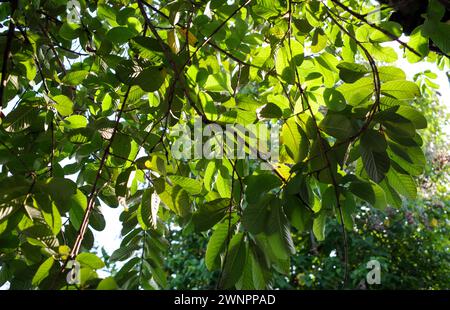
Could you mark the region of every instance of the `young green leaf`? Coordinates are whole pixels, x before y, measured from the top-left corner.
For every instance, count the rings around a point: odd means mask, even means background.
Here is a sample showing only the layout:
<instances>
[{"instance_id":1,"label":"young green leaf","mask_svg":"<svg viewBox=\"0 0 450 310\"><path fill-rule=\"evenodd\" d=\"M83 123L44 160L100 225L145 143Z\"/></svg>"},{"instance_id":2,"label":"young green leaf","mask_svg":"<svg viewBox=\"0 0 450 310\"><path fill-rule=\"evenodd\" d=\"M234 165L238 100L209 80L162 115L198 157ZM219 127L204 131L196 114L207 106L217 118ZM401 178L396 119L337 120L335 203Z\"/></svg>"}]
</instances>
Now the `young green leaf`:
<instances>
[{"instance_id":1,"label":"young green leaf","mask_svg":"<svg viewBox=\"0 0 450 310\"><path fill-rule=\"evenodd\" d=\"M52 267L54 263L54 261L53 257L49 257L40 265L35 274L33 277L31 282L33 286L38 286L43 280L49 276L50 270Z\"/></svg>"},{"instance_id":2,"label":"young green leaf","mask_svg":"<svg viewBox=\"0 0 450 310\"><path fill-rule=\"evenodd\" d=\"M79 253L81 254L77 255L76 259L82 266L86 266L91 268L94 269L100 269L104 267L105 265L102 260L95 255L96 254L88 253Z\"/></svg>"},{"instance_id":3,"label":"young green leaf","mask_svg":"<svg viewBox=\"0 0 450 310\"><path fill-rule=\"evenodd\" d=\"M244 233L239 233L234 235L230 242L226 259L223 264L223 271L222 276L220 280L219 286L224 289L232 288L236 283L239 279L244 269L247 253L247 246L244 237Z\"/></svg>"}]
</instances>

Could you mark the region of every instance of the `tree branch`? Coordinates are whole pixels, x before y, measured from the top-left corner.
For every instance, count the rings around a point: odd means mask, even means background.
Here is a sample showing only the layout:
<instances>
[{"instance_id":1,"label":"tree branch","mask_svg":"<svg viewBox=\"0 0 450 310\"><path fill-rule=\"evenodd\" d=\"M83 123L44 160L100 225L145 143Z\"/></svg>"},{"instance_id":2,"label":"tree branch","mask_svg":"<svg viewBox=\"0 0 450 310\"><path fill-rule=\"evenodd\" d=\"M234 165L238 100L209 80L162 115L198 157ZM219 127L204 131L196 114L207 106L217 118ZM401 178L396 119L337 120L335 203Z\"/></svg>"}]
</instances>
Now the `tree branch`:
<instances>
[{"instance_id":1,"label":"tree branch","mask_svg":"<svg viewBox=\"0 0 450 310\"><path fill-rule=\"evenodd\" d=\"M341 227L343 236L344 250L344 265L345 267L343 284L345 288L348 278L349 269L348 252L348 238L347 233L345 229L343 216L342 207L340 203L340 194L337 181L332 167L331 162L326 151L326 147L324 143L321 132L307 96L301 84L301 80L297 69L295 69L295 83L300 92L300 94L306 104L311 116L318 139L318 143L321 155L325 161L326 165L325 167L328 168L336 199L336 208L338 209L339 217L341 223ZM292 62L293 56L290 37L291 26L289 26L288 43L291 60ZM289 0L288 3L289 25L292 20L292 4L291 0Z\"/></svg>"},{"instance_id":2,"label":"tree branch","mask_svg":"<svg viewBox=\"0 0 450 310\"><path fill-rule=\"evenodd\" d=\"M88 197L88 201L86 210L83 217L82 223L79 230L74 244L72 248L66 264L64 264L63 269L64 269L66 265L68 260L73 259L78 255L82 242L88 226L90 216L93 210L95 205L95 201L99 192L97 185L109 154L109 151L111 147L118 129L120 122L121 117L126 105L127 100L132 86L129 86L124 96L123 102L121 107L117 115L114 128L113 129L112 135L106 148L101 159L97 172L95 180L90 193Z\"/></svg>"}]
</instances>

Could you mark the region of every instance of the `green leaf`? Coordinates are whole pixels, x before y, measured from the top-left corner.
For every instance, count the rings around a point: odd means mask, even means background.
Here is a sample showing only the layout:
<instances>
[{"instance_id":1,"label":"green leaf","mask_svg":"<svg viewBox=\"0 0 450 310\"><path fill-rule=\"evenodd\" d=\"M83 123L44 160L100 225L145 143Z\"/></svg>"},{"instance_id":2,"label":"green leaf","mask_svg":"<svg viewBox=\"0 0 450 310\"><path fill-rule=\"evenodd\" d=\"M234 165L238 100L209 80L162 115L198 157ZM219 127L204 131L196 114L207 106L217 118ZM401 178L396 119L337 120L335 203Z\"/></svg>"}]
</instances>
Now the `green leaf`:
<instances>
[{"instance_id":1,"label":"green leaf","mask_svg":"<svg viewBox=\"0 0 450 310\"><path fill-rule=\"evenodd\" d=\"M172 175L168 177L173 183L178 185L180 186L190 194L193 195L197 195L201 193L203 187L200 181L190 178L176 175Z\"/></svg>"},{"instance_id":2,"label":"green leaf","mask_svg":"<svg viewBox=\"0 0 450 310\"><path fill-rule=\"evenodd\" d=\"M364 46L374 59L384 62L389 62L391 63L397 61L398 57L398 55L396 51L391 47L385 46L375 43L371 44L363 44Z\"/></svg>"},{"instance_id":3,"label":"green leaf","mask_svg":"<svg viewBox=\"0 0 450 310\"><path fill-rule=\"evenodd\" d=\"M67 212L73 207L78 206L83 210L86 208L87 200L85 195L79 190L77 188L76 184L71 180L64 178L58 177L54 177L46 180L46 183L42 184L42 190L49 194L52 200L58 208L61 214Z\"/></svg>"},{"instance_id":4,"label":"green leaf","mask_svg":"<svg viewBox=\"0 0 450 310\"><path fill-rule=\"evenodd\" d=\"M55 103L55 107L59 114L63 116L68 116L72 114L73 112L73 103L67 96L63 95L58 95L53 97L52 98L52 99Z\"/></svg>"},{"instance_id":5,"label":"green leaf","mask_svg":"<svg viewBox=\"0 0 450 310\"><path fill-rule=\"evenodd\" d=\"M420 96L420 90L416 83L408 81L400 80L395 81L390 81L386 82L381 85L381 93L388 96L391 96L398 99L413 99L416 97Z\"/></svg>"},{"instance_id":6,"label":"green leaf","mask_svg":"<svg viewBox=\"0 0 450 310\"><path fill-rule=\"evenodd\" d=\"M267 282L268 282L267 278L267 273L263 266L265 264L261 262L253 251L251 251L250 254L251 263L252 271L252 281L254 286L253 289L255 289L262 290L267 288Z\"/></svg>"},{"instance_id":7,"label":"green leaf","mask_svg":"<svg viewBox=\"0 0 450 310\"><path fill-rule=\"evenodd\" d=\"M207 79L204 86L205 89L212 92L226 92L233 93L233 90L231 86L231 82L229 77L227 73L222 72L217 73L212 75L208 75Z\"/></svg>"},{"instance_id":8,"label":"green leaf","mask_svg":"<svg viewBox=\"0 0 450 310\"><path fill-rule=\"evenodd\" d=\"M325 236L326 220L327 219L326 214L325 212L319 212L317 216L314 218L313 225L313 231L314 235L318 241L322 241L325 240Z\"/></svg>"},{"instance_id":9,"label":"green leaf","mask_svg":"<svg viewBox=\"0 0 450 310\"><path fill-rule=\"evenodd\" d=\"M88 123L87 118L81 115L72 115L68 117L66 117L63 121L63 125L65 128L72 129L83 128L87 126Z\"/></svg>"},{"instance_id":10,"label":"green leaf","mask_svg":"<svg viewBox=\"0 0 450 310\"><path fill-rule=\"evenodd\" d=\"M139 36L133 38L130 43L132 48L137 50L139 54L139 56L147 59L156 60L162 55L163 51L159 42L154 38L148 37Z\"/></svg>"},{"instance_id":11,"label":"green leaf","mask_svg":"<svg viewBox=\"0 0 450 310\"><path fill-rule=\"evenodd\" d=\"M151 227L153 226L152 223L152 216L151 199L152 191L148 189L146 189L143 194L141 204L140 203L136 213L136 217L139 223L143 230L147 230Z\"/></svg>"},{"instance_id":12,"label":"green leaf","mask_svg":"<svg viewBox=\"0 0 450 310\"><path fill-rule=\"evenodd\" d=\"M230 174L225 166L222 166L219 168L219 172L216 179L216 184L215 182L218 191L221 197L226 198L230 198L231 196L231 182L232 182Z\"/></svg>"},{"instance_id":13,"label":"green leaf","mask_svg":"<svg viewBox=\"0 0 450 310\"><path fill-rule=\"evenodd\" d=\"M260 16L265 19L268 19L272 17L276 16L280 13L279 12L273 4L269 1L265 0L262 0L257 2L252 8L256 14Z\"/></svg>"},{"instance_id":14,"label":"green leaf","mask_svg":"<svg viewBox=\"0 0 450 310\"><path fill-rule=\"evenodd\" d=\"M204 205L200 206L198 211L193 214L192 221L196 230L199 231L204 231L209 229L212 227L222 219L229 208L230 204L230 199L221 198L210 202L206 202Z\"/></svg>"},{"instance_id":15,"label":"green leaf","mask_svg":"<svg viewBox=\"0 0 450 310\"><path fill-rule=\"evenodd\" d=\"M381 22L378 26L382 29L386 31L386 32L381 31L376 29L377 30L372 31L370 35L370 39L372 42L376 42L378 43L392 41L396 38L400 37L402 34L402 26L398 23L391 21L384 21L386 22ZM392 35L392 36L386 34L384 33L388 33ZM391 37L393 36L394 38Z\"/></svg>"},{"instance_id":16,"label":"green leaf","mask_svg":"<svg viewBox=\"0 0 450 310\"><path fill-rule=\"evenodd\" d=\"M270 213L266 229L265 230L267 235L268 235L267 239L276 257L281 260L285 260L289 258L291 254L295 254L295 248L292 239L290 231L290 227L285 214L281 205L281 201L278 199L272 199L271 202L271 206Z\"/></svg>"},{"instance_id":17,"label":"green leaf","mask_svg":"<svg viewBox=\"0 0 450 310\"><path fill-rule=\"evenodd\" d=\"M77 205L76 205L69 209L69 216L70 222L75 229L78 230L81 226L84 215L84 209Z\"/></svg>"},{"instance_id":18,"label":"green leaf","mask_svg":"<svg viewBox=\"0 0 450 310\"><path fill-rule=\"evenodd\" d=\"M65 197L64 202L61 202L66 204L70 209L71 210L77 208L81 210L86 210L87 206L87 198L84 194L84 193L77 189L74 194L68 197ZM59 205L57 207L61 209Z\"/></svg>"},{"instance_id":19,"label":"green leaf","mask_svg":"<svg viewBox=\"0 0 450 310\"><path fill-rule=\"evenodd\" d=\"M89 71L83 70L78 70L80 71L75 71L69 72L63 77L62 82L64 84L68 85L77 86L83 82L89 73Z\"/></svg>"},{"instance_id":20,"label":"green leaf","mask_svg":"<svg viewBox=\"0 0 450 310\"><path fill-rule=\"evenodd\" d=\"M15 109L10 112L6 116L3 120L1 125L9 132L15 132L24 130L30 127L33 121L38 113L38 109L34 106L30 104L23 103Z\"/></svg>"},{"instance_id":21,"label":"green leaf","mask_svg":"<svg viewBox=\"0 0 450 310\"><path fill-rule=\"evenodd\" d=\"M142 71L138 75L134 81L138 85L145 91L150 92L156 91L160 89L165 80L165 73L164 75L161 67L151 66L152 67L147 67Z\"/></svg>"},{"instance_id":22,"label":"green leaf","mask_svg":"<svg viewBox=\"0 0 450 310\"><path fill-rule=\"evenodd\" d=\"M34 62L33 58L30 57L19 62L25 68L26 76L29 81L33 81L35 79L37 71L36 70L35 62Z\"/></svg>"},{"instance_id":23,"label":"green leaf","mask_svg":"<svg viewBox=\"0 0 450 310\"><path fill-rule=\"evenodd\" d=\"M258 234L264 231L264 230L268 224L267 223L270 215L268 206L273 198L274 200L274 196L269 194L264 196L257 202L259 203L250 204L244 209L242 217L242 223L246 230L247 230L253 234Z\"/></svg>"},{"instance_id":24,"label":"green leaf","mask_svg":"<svg viewBox=\"0 0 450 310\"><path fill-rule=\"evenodd\" d=\"M361 146L362 146L367 150L371 150L375 152L385 152L387 148L387 144L386 139L384 135L378 131L371 129L369 129L361 135L361 141L360 139Z\"/></svg>"},{"instance_id":25,"label":"green leaf","mask_svg":"<svg viewBox=\"0 0 450 310\"><path fill-rule=\"evenodd\" d=\"M314 140L311 149L310 155L311 159L308 163L310 171L319 171L318 173L314 173L314 175L320 182L329 184L333 183L333 178L336 179L338 178L337 169L337 162L333 156L328 156L328 162L323 154L322 148L326 151L330 148L329 144L324 140ZM328 168L328 163L330 164L330 168Z\"/></svg>"},{"instance_id":26,"label":"green leaf","mask_svg":"<svg viewBox=\"0 0 450 310\"><path fill-rule=\"evenodd\" d=\"M315 68L321 73L324 82L324 86L330 88L334 86L337 80L337 75L336 64L338 61L335 56L325 52L325 53L320 54L320 56L314 58Z\"/></svg>"},{"instance_id":27,"label":"green leaf","mask_svg":"<svg viewBox=\"0 0 450 310\"><path fill-rule=\"evenodd\" d=\"M283 124L281 134L281 143L286 146L288 154L292 158L295 163L302 161L306 158L309 150L309 141L305 133L301 127L296 123L294 118L290 118Z\"/></svg>"},{"instance_id":28,"label":"green leaf","mask_svg":"<svg viewBox=\"0 0 450 310\"><path fill-rule=\"evenodd\" d=\"M287 46L283 46L277 50L276 57L275 66L277 74L281 76L283 80L290 84L294 84L295 80L295 71L292 70L290 63L291 56L290 55L289 49Z\"/></svg>"},{"instance_id":29,"label":"green leaf","mask_svg":"<svg viewBox=\"0 0 450 310\"><path fill-rule=\"evenodd\" d=\"M417 195L417 186L414 180L410 175L398 173L392 169L387 173L387 178L390 185L399 193L407 198L412 200L416 199Z\"/></svg>"},{"instance_id":30,"label":"green leaf","mask_svg":"<svg viewBox=\"0 0 450 310\"><path fill-rule=\"evenodd\" d=\"M379 183L384 179L385 175L388 171L390 166L390 160L386 151L375 151L372 147L368 147L369 142L373 138L370 136L366 136L367 142L360 144L360 150L364 167L367 173L371 179L377 183Z\"/></svg>"},{"instance_id":31,"label":"green leaf","mask_svg":"<svg viewBox=\"0 0 450 310\"><path fill-rule=\"evenodd\" d=\"M137 34L136 32L131 29L127 27L114 27L107 32L106 37L109 40L114 43L121 44L123 44L127 42Z\"/></svg>"},{"instance_id":32,"label":"green leaf","mask_svg":"<svg viewBox=\"0 0 450 310\"><path fill-rule=\"evenodd\" d=\"M399 208L402 206L402 200L397 192L388 182L387 178L381 182L380 185L385 193L386 195L386 200L388 204L394 207Z\"/></svg>"},{"instance_id":33,"label":"green leaf","mask_svg":"<svg viewBox=\"0 0 450 310\"><path fill-rule=\"evenodd\" d=\"M104 230L106 226L106 222L104 217L100 209L101 208L95 208L91 214L89 224L91 227L97 231L102 231Z\"/></svg>"},{"instance_id":34,"label":"green leaf","mask_svg":"<svg viewBox=\"0 0 450 310\"><path fill-rule=\"evenodd\" d=\"M12 278L13 275L11 271L6 265L2 265L1 269L0 270L0 285L2 286L8 281Z\"/></svg>"},{"instance_id":35,"label":"green leaf","mask_svg":"<svg viewBox=\"0 0 450 310\"><path fill-rule=\"evenodd\" d=\"M429 53L429 41L428 37L424 35L424 31L423 26L419 26L411 33L410 38L408 44L412 49L418 52L421 57L417 55L411 51L407 50L406 51L407 60L411 63L414 63L419 61L425 56Z\"/></svg>"},{"instance_id":36,"label":"green leaf","mask_svg":"<svg viewBox=\"0 0 450 310\"><path fill-rule=\"evenodd\" d=\"M208 242L206 250L205 259L205 263L208 270L212 271L220 268L220 253L225 247L226 242L229 235L230 234L229 229L228 220L217 225ZM233 229L233 225L229 228Z\"/></svg>"},{"instance_id":37,"label":"green leaf","mask_svg":"<svg viewBox=\"0 0 450 310\"><path fill-rule=\"evenodd\" d=\"M428 0L427 14L427 18L434 20L440 21L444 16L445 12L446 11L443 3L437 0L430 0L429 2Z\"/></svg>"},{"instance_id":38,"label":"green leaf","mask_svg":"<svg viewBox=\"0 0 450 310\"><path fill-rule=\"evenodd\" d=\"M343 140L347 138L356 134L357 130L356 124L352 122L349 118L341 114L335 114L327 113L324 119L320 122L319 126L323 131L332 136L338 139Z\"/></svg>"},{"instance_id":39,"label":"green leaf","mask_svg":"<svg viewBox=\"0 0 450 310\"><path fill-rule=\"evenodd\" d=\"M263 174L259 175L252 175L246 178L246 182L247 186L245 191L246 199L250 204L257 203L260 199L262 195L275 188L281 186L281 180L276 176L272 174Z\"/></svg>"},{"instance_id":40,"label":"green leaf","mask_svg":"<svg viewBox=\"0 0 450 310\"><path fill-rule=\"evenodd\" d=\"M311 52L316 53L317 53L321 51L326 47L327 43L327 37L324 32L321 28L316 28L313 34L311 46Z\"/></svg>"},{"instance_id":41,"label":"green leaf","mask_svg":"<svg viewBox=\"0 0 450 310\"><path fill-rule=\"evenodd\" d=\"M388 152L391 159L409 174L415 176L422 174L426 164L426 159L423 151L420 146L410 147L406 147L399 144L393 142L389 142Z\"/></svg>"},{"instance_id":42,"label":"green leaf","mask_svg":"<svg viewBox=\"0 0 450 310\"><path fill-rule=\"evenodd\" d=\"M424 30L426 34L433 42L439 49L441 51L446 54L450 53L450 40L448 34L450 31L450 25L446 23L427 19L424 25Z\"/></svg>"},{"instance_id":43,"label":"green leaf","mask_svg":"<svg viewBox=\"0 0 450 310\"><path fill-rule=\"evenodd\" d=\"M115 163L120 164L124 164L129 157L131 150L131 143L130 138L126 135L119 132L117 132L114 137L113 141L111 145L111 154L113 158Z\"/></svg>"},{"instance_id":44,"label":"green leaf","mask_svg":"<svg viewBox=\"0 0 450 310\"><path fill-rule=\"evenodd\" d=\"M273 118L277 118L277 119L282 117L282 111L278 105L268 102L270 103L265 104L258 112L257 110L258 116L260 119L269 118L267 119Z\"/></svg>"},{"instance_id":45,"label":"green leaf","mask_svg":"<svg viewBox=\"0 0 450 310\"><path fill-rule=\"evenodd\" d=\"M354 83L368 73L368 71L366 67L362 65L354 63L346 62L342 62L337 65L337 67L339 70L339 76L344 82L349 83Z\"/></svg>"},{"instance_id":46,"label":"green leaf","mask_svg":"<svg viewBox=\"0 0 450 310\"><path fill-rule=\"evenodd\" d=\"M134 243L123 246L122 246L113 252L109 259L110 262L123 261L130 257L135 251L140 249L141 247L137 244L132 244Z\"/></svg>"},{"instance_id":47,"label":"green leaf","mask_svg":"<svg viewBox=\"0 0 450 310\"><path fill-rule=\"evenodd\" d=\"M403 105L399 106L396 112L399 115L407 119L413 123L416 129L422 129L427 128L427 121L423 114L418 111L415 109L409 106L408 106Z\"/></svg>"},{"instance_id":48,"label":"green leaf","mask_svg":"<svg viewBox=\"0 0 450 310\"><path fill-rule=\"evenodd\" d=\"M63 23L58 32L61 37L67 40L71 41L77 38L78 38L79 34L80 25L72 23Z\"/></svg>"},{"instance_id":49,"label":"green leaf","mask_svg":"<svg viewBox=\"0 0 450 310\"><path fill-rule=\"evenodd\" d=\"M343 84L336 88L339 91L343 94L349 105L356 106L366 102L372 95L374 91L373 79L368 77L364 77L351 84L346 84L348 83Z\"/></svg>"},{"instance_id":50,"label":"green leaf","mask_svg":"<svg viewBox=\"0 0 450 310\"><path fill-rule=\"evenodd\" d=\"M43 209L41 210L43 215L44 219L49 226L52 230L53 234L56 235L60 232L62 224L62 222L60 214L56 205L52 203L51 206L51 212L47 212Z\"/></svg>"},{"instance_id":51,"label":"green leaf","mask_svg":"<svg viewBox=\"0 0 450 310\"><path fill-rule=\"evenodd\" d=\"M284 209L286 210L286 214L292 226L301 232L308 231L312 228L312 220L311 213L302 202L299 197L291 195L286 195L284 202ZM309 201L304 199L303 199L303 201Z\"/></svg>"},{"instance_id":52,"label":"green leaf","mask_svg":"<svg viewBox=\"0 0 450 310\"><path fill-rule=\"evenodd\" d=\"M357 196L361 199L366 201L376 208L380 209L384 209L386 206L386 196L383 190L380 186L375 183L365 181L361 179L355 177L355 178L350 184L349 189L353 194Z\"/></svg>"},{"instance_id":53,"label":"green leaf","mask_svg":"<svg viewBox=\"0 0 450 310\"><path fill-rule=\"evenodd\" d=\"M345 228L350 231L354 229L354 223L352 215L355 213L356 209L356 204L354 196L349 192L345 190L343 197L341 196L340 195L341 207L342 212ZM339 216L337 216L339 223L341 222Z\"/></svg>"},{"instance_id":54,"label":"green leaf","mask_svg":"<svg viewBox=\"0 0 450 310\"><path fill-rule=\"evenodd\" d=\"M401 69L396 67L388 66L381 66L383 67L378 67L378 73L381 81L388 82L386 81L404 80L406 79L406 75L404 71Z\"/></svg>"},{"instance_id":55,"label":"green leaf","mask_svg":"<svg viewBox=\"0 0 450 310\"><path fill-rule=\"evenodd\" d=\"M342 93L337 90L333 88L326 88L324 91L323 95L325 103L330 110L337 111L337 112L342 111L346 108L346 103L345 98L342 94Z\"/></svg>"},{"instance_id":56,"label":"green leaf","mask_svg":"<svg viewBox=\"0 0 450 310\"><path fill-rule=\"evenodd\" d=\"M247 249L243 233L239 233L234 235L230 242L228 252L227 258L223 266L223 271L219 286L224 289L232 288L236 283L239 279L244 269L247 253Z\"/></svg>"},{"instance_id":57,"label":"green leaf","mask_svg":"<svg viewBox=\"0 0 450 310\"><path fill-rule=\"evenodd\" d=\"M206 190L211 191L214 180L214 176L215 176L217 171L216 168L216 164L214 160L212 160L208 162L205 172L203 182L206 189Z\"/></svg>"},{"instance_id":58,"label":"green leaf","mask_svg":"<svg viewBox=\"0 0 450 310\"><path fill-rule=\"evenodd\" d=\"M95 255L96 254L88 253L81 253L77 255L76 259L82 266L86 266L91 268L94 269L100 269L104 267L105 265L102 260Z\"/></svg>"},{"instance_id":59,"label":"green leaf","mask_svg":"<svg viewBox=\"0 0 450 310\"><path fill-rule=\"evenodd\" d=\"M398 115L397 119L390 121L385 121L382 123L385 128L386 134L392 139L396 141L400 141L406 138L412 138L416 135L415 128L413 123L407 119Z\"/></svg>"},{"instance_id":60,"label":"green leaf","mask_svg":"<svg viewBox=\"0 0 450 310\"><path fill-rule=\"evenodd\" d=\"M115 290L119 288L116 282L113 277L108 277L106 278L101 280L98 285L96 289L99 290Z\"/></svg>"},{"instance_id":61,"label":"green leaf","mask_svg":"<svg viewBox=\"0 0 450 310\"><path fill-rule=\"evenodd\" d=\"M49 257L40 265L32 279L32 285L34 286L38 286L43 280L49 276L50 270L52 267L54 263L54 261L53 257Z\"/></svg>"},{"instance_id":62,"label":"green leaf","mask_svg":"<svg viewBox=\"0 0 450 310\"><path fill-rule=\"evenodd\" d=\"M363 163L366 171L371 179L377 183L381 182L385 175L389 169L390 165L390 160L386 151L387 147L387 143L384 135L377 131L371 129L362 134L361 138L360 149L361 154Z\"/></svg>"},{"instance_id":63,"label":"green leaf","mask_svg":"<svg viewBox=\"0 0 450 310\"><path fill-rule=\"evenodd\" d=\"M162 202L172 211L179 216L184 217L190 214L190 201L188 193L178 185L172 186L166 183L161 179L159 179L154 181L154 187Z\"/></svg>"},{"instance_id":64,"label":"green leaf","mask_svg":"<svg viewBox=\"0 0 450 310\"><path fill-rule=\"evenodd\" d=\"M53 234L52 230L46 225L37 223L32 226L25 229L23 233L27 238L28 243L37 246L44 248L47 250L55 248L59 246L59 242L57 238Z\"/></svg>"}]
</instances>

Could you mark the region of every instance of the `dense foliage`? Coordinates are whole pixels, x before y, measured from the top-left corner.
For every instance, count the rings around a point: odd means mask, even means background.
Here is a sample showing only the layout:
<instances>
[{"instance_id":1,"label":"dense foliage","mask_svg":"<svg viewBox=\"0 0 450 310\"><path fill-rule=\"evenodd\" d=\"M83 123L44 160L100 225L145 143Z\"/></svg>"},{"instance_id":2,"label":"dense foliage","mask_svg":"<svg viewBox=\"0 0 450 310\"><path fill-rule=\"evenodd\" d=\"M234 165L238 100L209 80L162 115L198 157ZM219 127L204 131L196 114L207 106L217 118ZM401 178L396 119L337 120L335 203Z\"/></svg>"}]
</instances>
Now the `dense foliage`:
<instances>
[{"instance_id":1,"label":"dense foliage","mask_svg":"<svg viewBox=\"0 0 450 310\"><path fill-rule=\"evenodd\" d=\"M352 286L358 269L349 253L358 246L360 232L374 241L362 243L361 248L382 247L390 243L393 235L412 239L416 235L401 226L398 233L378 235L361 223L359 232L354 231L355 222L374 223L389 210L398 209L391 217L394 224L404 213L404 202L417 200L417 178L423 173L426 162L420 131L428 126L420 107L435 93L426 76L411 82L394 63L400 56L412 63L428 60L443 68L449 68L449 25L442 20L446 10L439 0L430 0L424 20L404 42L401 25L389 20L390 8L380 8L371 1L293 1L289 0L179 1L155 1L13 0L0 4L2 67L0 90L1 123L0 128L0 285L8 281L11 288L124 289L180 287L173 281L173 272L179 269L180 261L166 262L165 256L176 257L183 246L174 241L174 233L185 242L200 232L209 237L187 251L204 254L204 265L215 274L197 276L198 286L265 289L302 267L300 240L308 235L307 250L319 242L332 242L339 249L335 279L308 282L297 277L290 285L317 287ZM274 148L276 139L260 128L280 129L279 160L269 156L266 147L259 148L255 158L249 134L239 129L225 143L223 157L213 149L202 157L177 156L172 149L181 141L171 133L195 129L197 120L220 131L230 125L253 126ZM122 239L119 249L101 259L93 250L94 233L106 227L99 203L121 209ZM103 280L96 271L119 262L121 267ZM219 135L202 136L195 138L205 145L215 145ZM370 208L365 217L357 218L361 203ZM247 157L233 156L236 145ZM435 242L419 234L428 247ZM330 263L318 254L320 264ZM65 278L69 270L75 281ZM432 43L440 52L429 51ZM387 260L401 258L379 255Z\"/></svg>"},{"instance_id":2,"label":"dense foliage","mask_svg":"<svg viewBox=\"0 0 450 310\"><path fill-rule=\"evenodd\" d=\"M423 133L427 162L424 173L418 180L418 199L405 201L402 207L397 209L389 208L384 211L369 208L361 202L355 213L354 229L349 233L350 282L347 287L355 289L448 289L450 285L449 217L450 197L450 157L448 153L449 142L445 126L449 125L450 118L432 91L416 104L430 121L428 127ZM333 289L340 287L344 268L342 257L342 246L340 240L340 228L337 220L329 219L326 230L326 238L320 242L315 242L309 231L301 232L294 240L297 252L292 258L292 266L289 275L275 274L271 285L276 288L287 289ZM169 288L202 289L214 288L218 276L217 272L209 272L203 262L204 252L197 250L206 248L198 245L208 242L208 234L188 234L184 237L181 232L175 232L168 239L173 246L175 255L167 256L167 266L173 276L168 282ZM365 280L368 269L366 263L373 259L379 260L381 267L381 284L368 285ZM416 76L420 84L430 84L436 76L427 71Z\"/></svg>"}]
</instances>

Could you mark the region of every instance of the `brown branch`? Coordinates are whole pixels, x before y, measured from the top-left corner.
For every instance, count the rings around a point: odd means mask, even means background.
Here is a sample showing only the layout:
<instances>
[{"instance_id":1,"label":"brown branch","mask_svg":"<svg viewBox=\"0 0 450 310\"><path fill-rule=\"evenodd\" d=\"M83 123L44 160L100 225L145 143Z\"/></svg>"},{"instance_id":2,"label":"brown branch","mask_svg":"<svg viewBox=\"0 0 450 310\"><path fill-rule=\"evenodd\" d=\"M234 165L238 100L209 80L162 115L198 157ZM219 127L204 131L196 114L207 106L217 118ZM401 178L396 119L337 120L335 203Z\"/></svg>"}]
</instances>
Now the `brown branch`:
<instances>
[{"instance_id":1,"label":"brown branch","mask_svg":"<svg viewBox=\"0 0 450 310\"><path fill-rule=\"evenodd\" d=\"M231 184L231 189L230 202L228 208L228 225L227 232L226 249L224 259L220 273L217 283L216 289L217 288L219 288L223 275L225 266L228 258L230 242L231 240L231 230L232 226L231 222L232 220L233 200L234 179L234 176L236 171L236 167L234 165L233 167L232 177Z\"/></svg>"},{"instance_id":2,"label":"brown branch","mask_svg":"<svg viewBox=\"0 0 450 310\"><path fill-rule=\"evenodd\" d=\"M38 9L37 12L43 15L49 20L50 20L55 23L59 25L63 24L63 22L54 17L43 10L42 9Z\"/></svg>"},{"instance_id":3,"label":"brown branch","mask_svg":"<svg viewBox=\"0 0 450 310\"><path fill-rule=\"evenodd\" d=\"M39 25L40 28L42 32L45 36L50 42L49 46L53 53L59 66L64 74L66 74L66 69L59 56L53 44L52 45L52 41L46 29L41 25Z\"/></svg>"},{"instance_id":4,"label":"brown branch","mask_svg":"<svg viewBox=\"0 0 450 310\"><path fill-rule=\"evenodd\" d=\"M320 153L324 160L326 164L326 168L328 168L336 199L336 206L338 210L341 226L343 236L344 250L344 268L345 266L343 285L345 286L348 280L349 267L348 254L348 238L347 233L345 229L342 208L339 198L340 198L340 194L337 181L335 177L331 162L326 151L326 147L321 132L307 96L301 84L301 80L297 69L295 67L295 83L300 92L300 94L307 106L307 110L309 110L314 127L315 127L320 149ZM292 62L293 56L290 35L291 28L289 25L288 43L289 50ZM288 4L289 24L291 23L292 7L292 1L288 0Z\"/></svg>"},{"instance_id":5,"label":"brown branch","mask_svg":"<svg viewBox=\"0 0 450 310\"><path fill-rule=\"evenodd\" d=\"M372 71L374 85L375 91L375 101L366 119L366 121L358 132L354 135L348 138L344 143L351 143L355 140L369 127L377 109L378 109L380 105L381 95L381 83L376 63L374 59L369 52L362 43L357 40L350 32L341 25L339 23L332 15L337 15L331 10L326 6L328 13L328 15L333 22L347 35L359 46L364 53L370 64Z\"/></svg>"},{"instance_id":6,"label":"brown branch","mask_svg":"<svg viewBox=\"0 0 450 310\"><path fill-rule=\"evenodd\" d=\"M57 41L54 36L51 32L48 32L49 38L52 44L58 48L59 48L67 52L80 56L89 56L90 54L79 52L73 50L69 48L67 48L63 46L58 42ZM51 36L51 40L50 38Z\"/></svg>"},{"instance_id":7,"label":"brown branch","mask_svg":"<svg viewBox=\"0 0 450 310\"><path fill-rule=\"evenodd\" d=\"M89 223L89 218L94 208L97 196L100 191L97 187L97 185L109 154L109 151L111 147L118 129L123 111L126 105L127 100L132 86L129 86L124 96L123 102L121 107L117 115L114 128L110 139L106 147L100 162L94 182L90 193L88 197L88 201L86 210L83 217L82 223L77 234L77 236L67 261L62 268L64 269L69 259L74 259L78 255L81 245Z\"/></svg>"}]
</instances>

